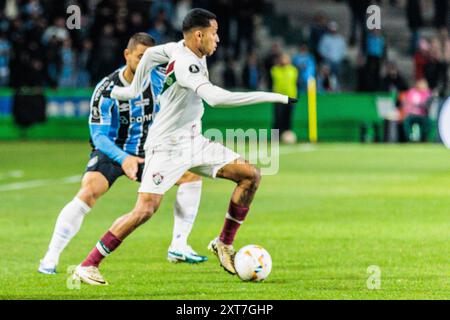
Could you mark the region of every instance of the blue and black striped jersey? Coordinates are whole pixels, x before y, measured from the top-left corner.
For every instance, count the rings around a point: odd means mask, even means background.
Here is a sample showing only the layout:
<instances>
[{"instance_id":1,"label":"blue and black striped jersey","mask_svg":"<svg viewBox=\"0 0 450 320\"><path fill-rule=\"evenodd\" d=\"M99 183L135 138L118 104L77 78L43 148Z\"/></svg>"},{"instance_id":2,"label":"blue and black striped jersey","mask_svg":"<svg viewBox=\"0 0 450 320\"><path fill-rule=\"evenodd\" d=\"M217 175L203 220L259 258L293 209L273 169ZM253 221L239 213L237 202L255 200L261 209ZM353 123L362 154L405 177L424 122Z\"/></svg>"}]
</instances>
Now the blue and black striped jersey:
<instances>
[{"instance_id":1,"label":"blue and black striped jersey","mask_svg":"<svg viewBox=\"0 0 450 320\"><path fill-rule=\"evenodd\" d=\"M129 85L123 77L124 66L99 82L95 88L91 101L90 108L90 116L89 123L91 135L90 141L93 148L101 151L108 154L113 160L120 162L128 154L144 157L144 145L147 137L148 129L152 122L154 114L159 112L158 97L162 90L165 74L165 70L164 66L157 66L151 70L148 78L144 83L142 92L137 98L126 101L122 101L102 96L104 90L109 89L113 86L125 86ZM101 139L95 139L100 134L105 135L118 148L108 148L102 145ZM102 147L110 150L105 151Z\"/></svg>"}]
</instances>

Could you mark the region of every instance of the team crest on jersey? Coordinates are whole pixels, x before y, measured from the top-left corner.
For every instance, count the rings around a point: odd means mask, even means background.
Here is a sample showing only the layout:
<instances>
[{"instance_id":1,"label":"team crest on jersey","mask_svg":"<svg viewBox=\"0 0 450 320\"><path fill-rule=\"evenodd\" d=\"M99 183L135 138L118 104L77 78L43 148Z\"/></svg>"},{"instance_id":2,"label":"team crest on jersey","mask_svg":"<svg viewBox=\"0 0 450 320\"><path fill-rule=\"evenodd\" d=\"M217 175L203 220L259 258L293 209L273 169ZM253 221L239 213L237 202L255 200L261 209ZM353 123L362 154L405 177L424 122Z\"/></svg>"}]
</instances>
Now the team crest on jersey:
<instances>
[{"instance_id":1,"label":"team crest on jersey","mask_svg":"<svg viewBox=\"0 0 450 320\"><path fill-rule=\"evenodd\" d=\"M201 70L200 69L197 65L193 64L189 66L189 71L192 73L197 73Z\"/></svg>"},{"instance_id":2,"label":"team crest on jersey","mask_svg":"<svg viewBox=\"0 0 450 320\"><path fill-rule=\"evenodd\" d=\"M162 182L164 178L164 176L163 176L159 173L155 173L151 176L153 177L153 181L155 184L156 185L160 185Z\"/></svg>"}]
</instances>

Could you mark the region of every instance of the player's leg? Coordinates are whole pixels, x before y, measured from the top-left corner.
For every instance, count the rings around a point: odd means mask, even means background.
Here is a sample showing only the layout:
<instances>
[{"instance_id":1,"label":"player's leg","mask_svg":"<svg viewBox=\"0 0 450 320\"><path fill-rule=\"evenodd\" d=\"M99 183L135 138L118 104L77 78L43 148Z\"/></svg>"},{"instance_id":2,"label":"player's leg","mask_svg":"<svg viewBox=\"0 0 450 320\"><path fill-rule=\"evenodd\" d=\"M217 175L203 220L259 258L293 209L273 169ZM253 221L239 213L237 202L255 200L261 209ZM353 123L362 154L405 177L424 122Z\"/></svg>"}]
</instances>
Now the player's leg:
<instances>
[{"instance_id":1,"label":"player's leg","mask_svg":"<svg viewBox=\"0 0 450 320\"><path fill-rule=\"evenodd\" d=\"M176 262L199 263L207 261L207 257L199 255L187 242L187 240L190 234L199 209L201 196L202 182L201 177L190 172L186 172L178 182L177 181L178 188L174 205L174 219L173 236L171 244L168 250L168 255L167 257L170 262Z\"/></svg>"},{"instance_id":2,"label":"player's leg","mask_svg":"<svg viewBox=\"0 0 450 320\"><path fill-rule=\"evenodd\" d=\"M56 273L56 269L61 253L71 240L78 232L85 216L91 209L99 198L108 190L109 186L108 181L102 173L98 172L87 172L83 177L80 190L74 198L63 208L58 217L55 226L51 240L46 254L41 261L38 271L45 274L52 274Z\"/></svg>"},{"instance_id":3,"label":"player's leg","mask_svg":"<svg viewBox=\"0 0 450 320\"><path fill-rule=\"evenodd\" d=\"M117 249L126 237L132 233L138 227L150 219L159 207L163 196L158 194L144 193L139 193L137 202L133 210L129 213L122 216L116 220L110 228L97 243L95 247L91 251L86 258L76 269L74 275L84 282L93 285L106 285L107 283L103 278L98 269L99 265L103 259Z\"/></svg>"},{"instance_id":4,"label":"player's leg","mask_svg":"<svg viewBox=\"0 0 450 320\"><path fill-rule=\"evenodd\" d=\"M222 178L234 181L237 184L233 192L220 236L215 239L209 244L208 248L212 251L217 254L221 263L225 270L232 274L236 273L234 266L234 257L235 253L232 245L237 232L239 228L245 219L248 213L250 205L258 188L261 179L261 175L259 169L242 159L238 159L224 166L218 171L216 176Z\"/></svg>"},{"instance_id":5,"label":"player's leg","mask_svg":"<svg viewBox=\"0 0 450 320\"><path fill-rule=\"evenodd\" d=\"M124 215L116 220L111 227L103 236L92 250L84 261L75 269L74 276L89 284L96 285L103 285L107 284L101 275L98 268L102 260L116 249L128 235L132 233L135 229L147 221L158 209L164 195L182 176L188 169L188 162L182 161L169 166L171 157L170 153L165 150L158 150L158 156L154 156L154 150L149 151L150 156L146 157L145 167L143 171L141 184L139 190L138 198L134 209L129 213Z\"/></svg>"}]
</instances>

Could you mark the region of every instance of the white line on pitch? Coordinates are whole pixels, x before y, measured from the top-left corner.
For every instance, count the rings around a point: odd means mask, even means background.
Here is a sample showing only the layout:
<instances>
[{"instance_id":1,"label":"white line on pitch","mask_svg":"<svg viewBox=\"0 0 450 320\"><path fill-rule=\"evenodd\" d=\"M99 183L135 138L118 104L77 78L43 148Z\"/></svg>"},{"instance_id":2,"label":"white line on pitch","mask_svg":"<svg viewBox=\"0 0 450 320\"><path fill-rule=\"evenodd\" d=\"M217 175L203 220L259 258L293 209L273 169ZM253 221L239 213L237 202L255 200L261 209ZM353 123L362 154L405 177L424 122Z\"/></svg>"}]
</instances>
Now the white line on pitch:
<instances>
[{"instance_id":1,"label":"white line on pitch","mask_svg":"<svg viewBox=\"0 0 450 320\"><path fill-rule=\"evenodd\" d=\"M9 171L4 173L0 173L0 180L4 180L8 178L22 178L24 176L24 172L20 170L12 170L14 171Z\"/></svg>"},{"instance_id":2,"label":"white line on pitch","mask_svg":"<svg viewBox=\"0 0 450 320\"><path fill-rule=\"evenodd\" d=\"M60 184L67 184L80 182L81 178L80 174L75 176L71 176L59 179L45 179L33 180L15 183L0 185L0 192L5 191L21 190L26 189L45 186Z\"/></svg>"}]
</instances>

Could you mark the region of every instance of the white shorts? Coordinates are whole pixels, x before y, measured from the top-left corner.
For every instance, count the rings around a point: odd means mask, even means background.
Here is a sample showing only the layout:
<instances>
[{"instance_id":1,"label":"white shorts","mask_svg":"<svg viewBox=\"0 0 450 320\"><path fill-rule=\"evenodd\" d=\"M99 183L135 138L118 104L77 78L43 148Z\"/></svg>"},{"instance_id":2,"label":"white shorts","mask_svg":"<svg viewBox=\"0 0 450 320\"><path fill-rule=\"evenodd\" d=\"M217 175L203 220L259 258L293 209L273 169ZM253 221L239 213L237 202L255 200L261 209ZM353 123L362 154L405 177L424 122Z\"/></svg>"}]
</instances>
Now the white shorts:
<instances>
[{"instance_id":1,"label":"white shorts","mask_svg":"<svg viewBox=\"0 0 450 320\"><path fill-rule=\"evenodd\" d=\"M199 135L193 138L187 137L182 139L176 143L171 144L169 143L152 147L146 150L145 165L140 188L138 192L145 193L163 194L171 188L183 175L187 170L200 175L215 178L218 171L227 164L239 158L241 156L230 149L219 143L213 142L202 135Z\"/></svg>"}]
</instances>

